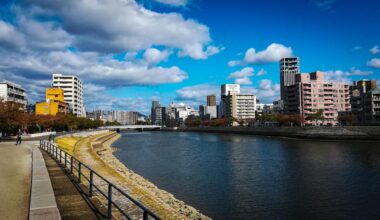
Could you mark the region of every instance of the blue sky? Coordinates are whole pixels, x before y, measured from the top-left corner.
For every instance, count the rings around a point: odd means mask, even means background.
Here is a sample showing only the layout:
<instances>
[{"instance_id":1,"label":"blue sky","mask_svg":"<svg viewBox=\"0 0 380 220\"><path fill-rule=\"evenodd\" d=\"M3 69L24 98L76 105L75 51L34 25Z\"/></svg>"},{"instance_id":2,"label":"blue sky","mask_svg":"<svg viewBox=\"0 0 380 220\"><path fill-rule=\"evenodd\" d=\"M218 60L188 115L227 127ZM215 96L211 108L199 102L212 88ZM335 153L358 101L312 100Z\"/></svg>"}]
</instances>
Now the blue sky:
<instances>
[{"instance_id":1,"label":"blue sky","mask_svg":"<svg viewBox=\"0 0 380 220\"><path fill-rule=\"evenodd\" d=\"M25 1L2 1L0 21L0 52L2 59L0 63L0 77L20 83L27 89L31 102L43 99L43 89L49 85L52 72L77 74L85 82L85 103L88 110L99 108L135 110L148 113L151 100L159 100L165 105L172 101L183 102L196 106L205 102L205 96L212 93L219 95L220 84L237 82L242 84L243 91L255 93L262 102L269 103L279 98L279 73L278 60L284 56L298 56L301 60L301 72L309 72L317 70L325 71L329 80L345 83L364 78L380 80L380 30L377 26L380 22L380 2L369 0L358 1L350 0L290 0L285 2L278 0L258 1L236 0L232 1L202 0L147 0L69 1L29 0Z\"/></svg>"}]
</instances>

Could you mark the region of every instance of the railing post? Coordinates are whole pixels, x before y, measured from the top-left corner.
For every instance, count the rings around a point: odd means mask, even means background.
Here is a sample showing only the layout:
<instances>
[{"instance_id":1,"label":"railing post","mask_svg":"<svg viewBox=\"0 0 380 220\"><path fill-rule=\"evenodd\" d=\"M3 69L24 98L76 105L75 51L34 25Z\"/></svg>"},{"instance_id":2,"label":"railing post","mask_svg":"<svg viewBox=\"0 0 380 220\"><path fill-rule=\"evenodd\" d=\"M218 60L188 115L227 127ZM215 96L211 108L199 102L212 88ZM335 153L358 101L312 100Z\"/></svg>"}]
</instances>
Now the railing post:
<instances>
[{"instance_id":1,"label":"railing post","mask_svg":"<svg viewBox=\"0 0 380 220\"><path fill-rule=\"evenodd\" d=\"M81 182L81 162L79 162L78 171L78 180L80 184Z\"/></svg>"},{"instance_id":2,"label":"railing post","mask_svg":"<svg viewBox=\"0 0 380 220\"><path fill-rule=\"evenodd\" d=\"M90 183L89 188L89 197L92 197L93 193L93 172L91 168L90 173L90 181L89 185Z\"/></svg>"},{"instance_id":3,"label":"railing post","mask_svg":"<svg viewBox=\"0 0 380 220\"><path fill-rule=\"evenodd\" d=\"M148 220L148 214L146 210L144 210L143 215L143 220Z\"/></svg>"},{"instance_id":4,"label":"railing post","mask_svg":"<svg viewBox=\"0 0 380 220\"><path fill-rule=\"evenodd\" d=\"M108 188L108 212L107 217L110 219L112 219L112 187L111 183L109 183Z\"/></svg>"},{"instance_id":5,"label":"railing post","mask_svg":"<svg viewBox=\"0 0 380 220\"><path fill-rule=\"evenodd\" d=\"M73 174L73 158L71 155L70 160L70 174Z\"/></svg>"},{"instance_id":6,"label":"railing post","mask_svg":"<svg viewBox=\"0 0 380 220\"><path fill-rule=\"evenodd\" d=\"M60 165L62 162L62 151L63 150L59 149L60 161Z\"/></svg>"},{"instance_id":7,"label":"railing post","mask_svg":"<svg viewBox=\"0 0 380 220\"><path fill-rule=\"evenodd\" d=\"M64 167L67 168L67 154L65 151L64 156Z\"/></svg>"}]
</instances>

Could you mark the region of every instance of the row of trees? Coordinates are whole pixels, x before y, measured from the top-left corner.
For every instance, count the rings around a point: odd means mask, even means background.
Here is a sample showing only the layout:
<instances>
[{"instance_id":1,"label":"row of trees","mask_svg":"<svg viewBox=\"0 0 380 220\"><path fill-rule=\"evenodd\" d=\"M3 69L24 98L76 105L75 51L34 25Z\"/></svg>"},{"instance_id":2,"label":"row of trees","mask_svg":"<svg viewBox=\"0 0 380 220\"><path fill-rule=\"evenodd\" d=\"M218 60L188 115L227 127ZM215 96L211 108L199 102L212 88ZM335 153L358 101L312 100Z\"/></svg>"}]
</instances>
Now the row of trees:
<instances>
[{"instance_id":1,"label":"row of trees","mask_svg":"<svg viewBox=\"0 0 380 220\"><path fill-rule=\"evenodd\" d=\"M200 118L189 118L185 121L185 125L189 127L205 126L210 127L217 127L230 126L234 124L238 124L242 126L245 125L252 125L257 122L271 122L278 123L279 126L292 125L301 125L302 121L303 121L301 117L298 115L272 114L264 114L260 116L259 116L255 119L238 120L238 119L232 117L226 118L207 120L202 121Z\"/></svg>"},{"instance_id":2,"label":"row of trees","mask_svg":"<svg viewBox=\"0 0 380 220\"><path fill-rule=\"evenodd\" d=\"M301 126L306 120L310 121L314 121L316 124L321 123L325 120L323 110L319 110L313 114L311 114L307 117L305 119L301 116L297 114L264 114L256 117L255 119L239 120L233 117L217 119L203 121L199 118L189 118L185 121L185 125L189 127L204 126L215 127L230 126L234 124L245 125L252 125L259 121L259 124L271 123L276 124L279 126L291 126L289 125ZM343 116L338 118L342 124L348 124L352 120L352 116Z\"/></svg>"},{"instance_id":3,"label":"row of trees","mask_svg":"<svg viewBox=\"0 0 380 220\"><path fill-rule=\"evenodd\" d=\"M78 118L71 114L60 114L55 116L45 115L37 115L25 112L20 104L10 102L6 102L0 101L0 129L1 133L14 134L20 129L25 130L31 133L41 132L47 130L61 131L78 130L96 128L103 125L103 122L99 120L92 120L85 118Z\"/></svg>"}]
</instances>

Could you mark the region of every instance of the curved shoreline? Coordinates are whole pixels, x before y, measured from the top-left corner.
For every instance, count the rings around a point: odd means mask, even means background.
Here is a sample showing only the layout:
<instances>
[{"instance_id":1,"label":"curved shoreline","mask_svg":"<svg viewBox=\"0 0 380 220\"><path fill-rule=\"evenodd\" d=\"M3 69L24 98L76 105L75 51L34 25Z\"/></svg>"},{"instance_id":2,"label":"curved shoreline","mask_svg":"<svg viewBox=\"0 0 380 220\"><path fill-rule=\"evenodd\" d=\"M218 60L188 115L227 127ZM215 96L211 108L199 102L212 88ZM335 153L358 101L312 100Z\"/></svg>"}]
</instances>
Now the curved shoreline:
<instances>
[{"instance_id":1,"label":"curved shoreline","mask_svg":"<svg viewBox=\"0 0 380 220\"><path fill-rule=\"evenodd\" d=\"M170 193L164 190L160 189L152 183L143 177L129 169L114 156L115 149L111 145L122 136L113 132L109 132L109 133L92 138L89 143L93 152L108 166L119 174L122 179L118 178L117 184L126 190L126 191L139 200L155 213L164 219L211 219L196 209L182 201L177 199ZM106 178L112 178L113 176L109 176L105 175Z\"/></svg>"}]
</instances>

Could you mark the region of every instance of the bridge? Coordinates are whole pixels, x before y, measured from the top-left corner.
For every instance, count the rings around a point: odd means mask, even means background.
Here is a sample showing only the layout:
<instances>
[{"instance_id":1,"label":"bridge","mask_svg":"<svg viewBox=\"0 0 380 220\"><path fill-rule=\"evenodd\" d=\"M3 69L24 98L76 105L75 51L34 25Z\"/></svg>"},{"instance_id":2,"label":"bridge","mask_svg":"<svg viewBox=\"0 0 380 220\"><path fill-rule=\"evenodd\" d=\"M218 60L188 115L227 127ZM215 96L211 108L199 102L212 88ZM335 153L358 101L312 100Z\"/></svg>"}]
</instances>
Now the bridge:
<instances>
[{"instance_id":1,"label":"bridge","mask_svg":"<svg viewBox=\"0 0 380 220\"><path fill-rule=\"evenodd\" d=\"M157 125L122 125L118 126L106 126L100 127L101 129L116 130L149 130L157 130L161 129L161 126Z\"/></svg>"}]
</instances>

